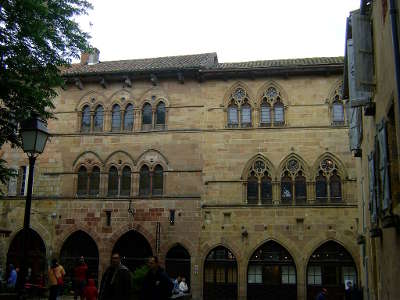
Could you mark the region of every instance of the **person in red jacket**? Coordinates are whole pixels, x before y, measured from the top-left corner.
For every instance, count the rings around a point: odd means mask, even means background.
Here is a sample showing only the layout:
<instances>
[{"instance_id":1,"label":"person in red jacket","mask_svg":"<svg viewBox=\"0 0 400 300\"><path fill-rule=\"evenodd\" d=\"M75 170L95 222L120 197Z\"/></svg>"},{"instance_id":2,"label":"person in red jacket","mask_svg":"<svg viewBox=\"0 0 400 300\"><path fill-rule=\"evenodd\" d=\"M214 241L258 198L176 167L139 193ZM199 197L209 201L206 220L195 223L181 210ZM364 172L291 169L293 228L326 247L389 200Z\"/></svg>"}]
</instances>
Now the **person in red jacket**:
<instances>
[{"instance_id":1,"label":"person in red jacket","mask_svg":"<svg viewBox=\"0 0 400 300\"><path fill-rule=\"evenodd\" d=\"M83 256L81 256L78 264L74 269L74 291L75 291L74 295L74 299L77 300L78 296L79 296L81 300L83 300L83 294L86 284L88 267L85 261Z\"/></svg>"},{"instance_id":2,"label":"person in red jacket","mask_svg":"<svg viewBox=\"0 0 400 300\"><path fill-rule=\"evenodd\" d=\"M98 291L95 285L94 279L89 279L88 281L88 285L85 287L84 292L84 296L86 300L97 300L98 298Z\"/></svg>"}]
</instances>

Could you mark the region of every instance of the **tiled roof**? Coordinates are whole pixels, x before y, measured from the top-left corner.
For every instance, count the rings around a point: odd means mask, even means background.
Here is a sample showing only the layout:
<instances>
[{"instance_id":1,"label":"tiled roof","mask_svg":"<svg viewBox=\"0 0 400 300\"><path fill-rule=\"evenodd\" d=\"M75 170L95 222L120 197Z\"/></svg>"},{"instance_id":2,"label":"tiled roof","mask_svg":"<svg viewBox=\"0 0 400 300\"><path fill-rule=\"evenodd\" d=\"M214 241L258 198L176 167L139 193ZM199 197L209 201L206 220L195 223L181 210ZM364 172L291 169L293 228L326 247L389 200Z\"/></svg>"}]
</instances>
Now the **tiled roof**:
<instances>
[{"instance_id":1,"label":"tiled roof","mask_svg":"<svg viewBox=\"0 0 400 300\"><path fill-rule=\"evenodd\" d=\"M67 75L100 74L123 73L173 70L182 69L198 69L218 64L217 63L217 53L207 53L205 54L201 54L165 57L141 59L113 61L100 62L92 65L86 65L76 64L63 71L63 75Z\"/></svg>"},{"instance_id":2,"label":"tiled roof","mask_svg":"<svg viewBox=\"0 0 400 300\"><path fill-rule=\"evenodd\" d=\"M248 62L230 63L220 63L215 66L212 66L211 69L218 69L222 70L229 69L250 69L269 68L290 67L288 68L299 66L299 67L306 66L328 65L333 64L344 64L344 57L317 57L315 58L308 58L290 59L272 60L252 61Z\"/></svg>"},{"instance_id":3,"label":"tiled roof","mask_svg":"<svg viewBox=\"0 0 400 300\"><path fill-rule=\"evenodd\" d=\"M205 72L210 71L217 71L266 69L285 68L291 69L298 67L334 65L343 64L345 58L341 57L326 57L306 58L292 59L270 60L230 63L218 63L216 52L201 54L153 58L129 60L111 61L101 62L91 65L74 64L69 68L62 71L62 74L66 76L93 75L139 72L176 71L174 70L197 69Z\"/></svg>"}]
</instances>

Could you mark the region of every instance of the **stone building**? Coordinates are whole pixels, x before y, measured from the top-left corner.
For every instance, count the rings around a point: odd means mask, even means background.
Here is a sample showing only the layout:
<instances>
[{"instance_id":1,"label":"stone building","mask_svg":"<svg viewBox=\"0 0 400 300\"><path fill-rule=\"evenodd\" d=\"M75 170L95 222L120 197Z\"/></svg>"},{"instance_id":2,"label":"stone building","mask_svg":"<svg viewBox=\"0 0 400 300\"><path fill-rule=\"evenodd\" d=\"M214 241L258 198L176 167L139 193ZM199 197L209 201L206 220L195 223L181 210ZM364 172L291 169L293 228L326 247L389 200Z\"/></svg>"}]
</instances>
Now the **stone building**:
<instances>
[{"instance_id":1,"label":"stone building","mask_svg":"<svg viewBox=\"0 0 400 300\"><path fill-rule=\"evenodd\" d=\"M157 254L171 276L184 275L189 279L193 299L312 299L325 286L333 297L343 297L345 281L360 282L360 260L357 239L359 223L355 160L349 151L347 118L341 94L343 63L342 57L296 59L232 63L218 63L216 53L123 61L101 62L97 51L90 55L83 55L81 62L64 71L66 85L55 100L55 118L48 121L48 129L53 134L43 154L39 156L35 170L29 259L35 274L39 274L52 256L59 256L69 275L77 257L84 255L89 263L91 275L97 279L106 268L112 249L119 251L130 268L135 269L151 254ZM0 263L11 262L17 264L21 256L21 233L26 187L27 159L20 150L3 147L2 157L19 173L8 185L8 194L0 201L1 227L11 231L10 236L0 238Z\"/></svg>"},{"instance_id":2,"label":"stone building","mask_svg":"<svg viewBox=\"0 0 400 300\"><path fill-rule=\"evenodd\" d=\"M361 1L360 9L351 13L347 23L346 43L347 47L344 86L344 97L350 100L352 120L351 119L350 145L353 152L357 157L358 198L360 202L360 234L358 241L360 245L361 281L364 288L364 299L400 299L400 261L397 256L400 250L400 203L399 158L398 151L400 143L399 100L400 77L399 38L399 1Z\"/></svg>"}]
</instances>

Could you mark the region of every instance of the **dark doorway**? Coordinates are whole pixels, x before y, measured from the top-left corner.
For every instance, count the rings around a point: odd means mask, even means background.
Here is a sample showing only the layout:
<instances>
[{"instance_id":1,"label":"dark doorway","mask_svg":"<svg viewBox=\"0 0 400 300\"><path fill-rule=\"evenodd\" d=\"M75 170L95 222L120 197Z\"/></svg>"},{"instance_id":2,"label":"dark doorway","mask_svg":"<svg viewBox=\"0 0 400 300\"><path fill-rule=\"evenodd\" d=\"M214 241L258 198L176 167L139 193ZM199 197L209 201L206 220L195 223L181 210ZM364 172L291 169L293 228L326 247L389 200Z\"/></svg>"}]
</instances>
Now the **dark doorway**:
<instances>
[{"instance_id":1,"label":"dark doorway","mask_svg":"<svg viewBox=\"0 0 400 300\"><path fill-rule=\"evenodd\" d=\"M252 300L266 299L275 300L281 299L290 300L297 300L296 267L293 258L286 249L279 244L273 241L270 241L265 243L256 250L251 257L249 262L247 276L247 299Z\"/></svg>"},{"instance_id":2,"label":"dark doorway","mask_svg":"<svg viewBox=\"0 0 400 300\"><path fill-rule=\"evenodd\" d=\"M78 264L80 256L83 256L88 267L88 276L94 279L97 283L98 276L99 254L98 248L94 240L85 232L80 230L71 234L65 241L61 249L60 254L60 262L66 271L65 281L72 283L74 271L74 269Z\"/></svg>"},{"instance_id":3,"label":"dark doorway","mask_svg":"<svg viewBox=\"0 0 400 300\"><path fill-rule=\"evenodd\" d=\"M113 251L120 253L122 263L126 265L132 272L137 268L142 266L142 265L146 264L148 257L152 256L152 251L151 247L145 237L136 231L131 230L120 237L114 246Z\"/></svg>"},{"instance_id":4,"label":"dark doorway","mask_svg":"<svg viewBox=\"0 0 400 300\"><path fill-rule=\"evenodd\" d=\"M310 257L307 268L307 300L314 300L323 287L324 288L328 289L329 299L344 299L345 291L345 285L346 281L351 281L353 285L357 284L357 273L356 266L352 257L348 251L341 245L333 241L329 241L320 246Z\"/></svg>"},{"instance_id":5,"label":"dark doorway","mask_svg":"<svg viewBox=\"0 0 400 300\"><path fill-rule=\"evenodd\" d=\"M7 255L7 265L12 264L16 267L21 268L22 263L22 259L24 255L23 248L27 245L28 250L27 253L27 266L32 269L31 278L32 283L39 283L41 278L44 278L47 273L46 266L46 249L44 243L42 239L36 231L29 229L28 234L25 241L24 231L22 230L17 233L13 239L10 245Z\"/></svg>"},{"instance_id":6,"label":"dark doorway","mask_svg":"<svg viewBox=\"0 0 400 300\"><path fill-rule=\"evenodd\" d=\"M176 245L168 251L166 256L165 263L166 271L169 276L174 279L178 276L185 277L189 288L190 288L191 258L188 252L184 247L180 245Z\"/></svg>"},{"instance_id":7,"label":"dark doorway","mask_svg":"<svg viewBox=\"0 0 400 300\"><path fill-rule=\"evenodd\" d=\"M204 270L204 279L203 300L237 300L237 262L235 257L231 251L222 246L218 246L209 252L205 261Z\"/></svg>"}]
</instances>

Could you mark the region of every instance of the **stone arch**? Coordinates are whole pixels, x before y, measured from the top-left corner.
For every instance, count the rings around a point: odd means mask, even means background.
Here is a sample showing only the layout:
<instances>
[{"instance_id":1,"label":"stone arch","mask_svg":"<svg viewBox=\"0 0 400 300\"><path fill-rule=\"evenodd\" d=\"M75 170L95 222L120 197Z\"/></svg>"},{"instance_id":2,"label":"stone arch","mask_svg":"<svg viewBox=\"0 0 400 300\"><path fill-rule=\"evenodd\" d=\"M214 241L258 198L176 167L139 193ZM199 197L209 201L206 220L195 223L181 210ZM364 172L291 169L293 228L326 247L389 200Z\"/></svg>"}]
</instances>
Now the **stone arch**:
<instances>
[{"instance_id":1,"label":"stone arch","mask_svg":"<svg viewBox=\"0 0 400 300\"><path fill-rule=\"evenodd\" d=\"M147 102L152 105L152 108L155 109L155 108L158 103L160 99L163 99L166 107L167 109L170 105L168 98L169 100L169 97L166 91L162 88L158 86L149 89L143 93L139 99L138 104L138 108L142 109L145 102Z\"/></svg>"},{"instance_id":2,"label":"stone arch","mask_svg":"<svg viewBox=\"0 0 400 300\"><path fill-rule=\"evenodd\" d=\"M109 110L110 108L110 111L114 104L119 104L121 108L121 110L126 107L127 103L131 103L135 106L132 93L128 90L124 88L114 92L109 98L109 104L110 102Z\"/></svg>"},{"instance_id":3,"label":"stone arch","mask_svg":"<svg viewBox=\"0 0 400 300\"><path fill-rule=\"evenodd\" d=\"M240 274L239 272L243 255L242 254L240 250L240 248L235 242L231 241L221 241L219 242L213 241L217 239L213 239L212 243L207 243L202 246L200 250L199 256L200 260L201 261L203 266L202 269L204 269L204 263L210 251L219 246L222 246L226 248L231 251L234 255L237 261L238 265L238 274Z\"/></svg>"},{"instance_id":4,"label":"stone arch","mask_svg":"<svg viewBox=\"0 0 400 300\"><path fill-rule=\"evenodd\" d=\"M95 110L93 109L99 104L103 105L104 110L105 108L105 104L107 103L106 99L107 99L104 94L93 90L89 90L91 91L86 92L79 100L75 108L76 111L81 111L84 105L87 104L91 107L91 110Z\"/></svg>"},{"instance_id":5,"label":"stone arch","mask_svg":"<svg viewBox=\"0 0 400 300\"><path fill-rule=\"evenodd\" d=\"M89 163L93 157L95 162L97 160L100 164L102 167L104 164L104 162L99 155L95 152L88 150L90 151L85 151L78 155L74 161L72 165L72 168L75 170L81 166L79 165L84 165L88 162L90 166L93 163Z\"/></svg>"},{"instance_id":6,"label":"stone arch","mask_svg":"<svg viewBox=\"0 0 400 300\"><path fill-rule=\"evenodd\" d=\"M136 163L138 171L144 164L148 165L150 169L153 169L158 163L162 166L164 170L170 170L169 165L168 159L158 150L154 149L149 149L145 151L137 158Z\"/></svg>"},{"instance_id":7,"label":"stone arch","mask_svg":"<svg viewBox=\"0 0 400 300\"><path fill-rule=\"evenodd\" d=\"M328 93L327 97L326 102L327 103L331 106L334 100L336 95L339 95L341 101L343 100L342 97L342 91L343 79L337 79L331 86Z\"/></svg>"},{"instance_id":8,"label":"stone arch","mask_svg":"<svg viewBox=\"0 0 400 300\"><path fill-rule=\"evenodd\" d=\"M312 170L312 174L317 174L319 167L320 162L324 159L327 158L328 158L332 159L337 166L338 170L338 173L342 179L343 180L347 178L348 178L348 174L344 164L343 163L337 156L329 152L325 152L316 159L313 165Z\"/></svg>"},{"instance_id":9,"label":"stone arch","mask_svg":"<svg viewBox=\"0 0 400 300\"><path fill-rule=\"evenodd\" d=\"M253 94L251 90L247 84L241 81L238 81L232 85L231 86L225 93L223 99L223 103L222 103L225 109L229 106L232 94L237 88L242 88L245 90L249 100L249 104L250 104L253 110L254 110L256 102Z\"/></svg>"},{"instance_id":10,"label":"stone arch","mask_svg":"<svg viewBox=\"0 0 400 300\"><path fill-rule=\"evenodd\" d=\"M256 102L257 108L261 105L261 101L265 92L268 88L273 87L279 92L281 100L282 103L286 106L290 104L290 100L286 91L282 86L275 81L274 80L270 80L266 82L257 90L255 102Z\"/></svg>"},{"instance_id":11,"label":"stone arch","mask_svg":"<svg viewBox=\"0 0 400 300\"><path fill-rule=\"evenodd\" d=\"M304 169L305 175L307 179L310 178L311 174L310 172L310 168L306 161L299 155L295 153L291 153L284 158L283 158L279 165L277 172L277 174L280 178L281 174L280 173L284 170L286 163L291 159L295 159L299 161L302 165Z\"/></svg>"},{"instance_id":12,"label":"stone arch","mask_svg":"<svg viewBox=\"0 0 400 300\"><path fill-rule=\"evenodd\" d=\"M113 152L106 158L104 163L107 167L108 168L110 164L114 164L119 165L118 160L120 160L122 161L121 168L126 165L130 166L132 168L131 169L136 165L135 161L131 155L127 152L123 150L118 150Z\"/></svg>"},{"instance_id":13,"label":"stone arch","mask_svg":"<svg viewBox=\"0 0 400 300\"><path fill-rule=\"evenodd\" d=\"M258 153L248 160L244 167L242 172L241 179L244 180L246 179L251 168L253 164L256 160L262 160L266 165L271 174L272 179L273 178L276 176L276 172L275 168L272 163L266 156L261 153Z\"/></svg>"},{"instance_id":14,"label":"stone arch","mask_svg":"<svg viewBox=\"0 0 400 300\"><path fill-rule=\"evenodd\" d=\"M192 257L193 253L196 253L195 248L192 242L186 238L181 237L177 237L173 239L175 240L174 241L170 242L164 246L161 247L162 251L161 250L162 256L162 257L166 257L168 251L174 247L179 245L186 249L186 250Z\"/></svg>"}]
</instances>

